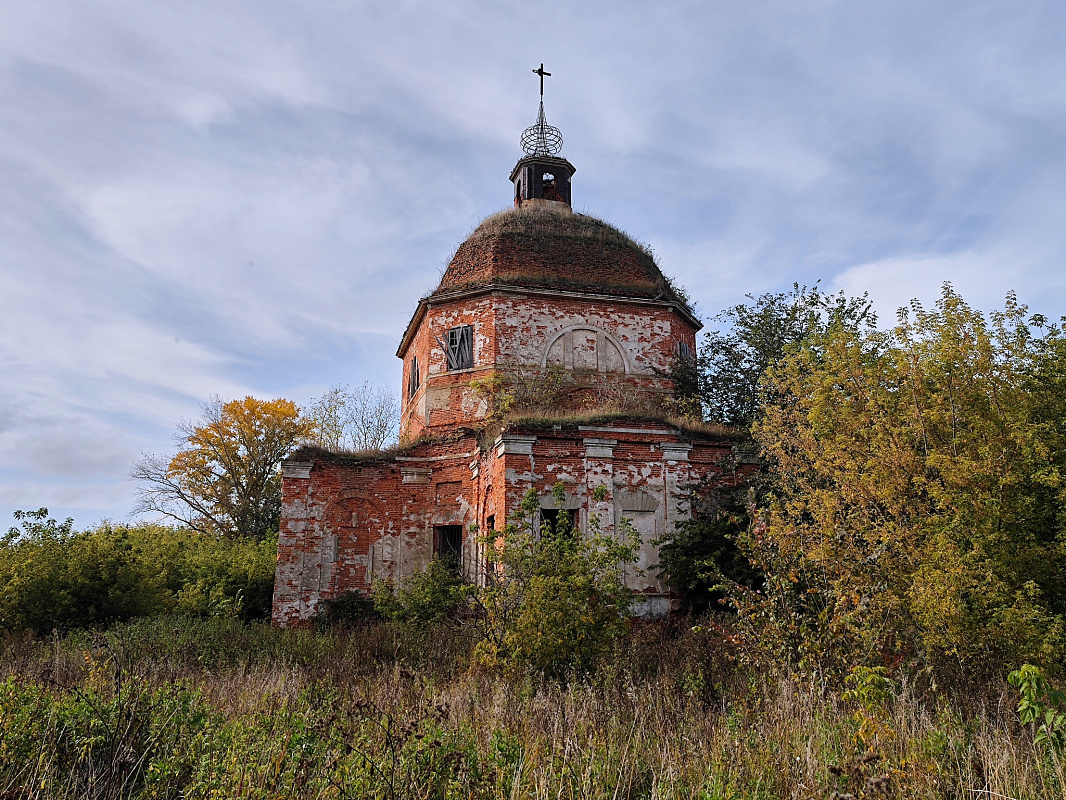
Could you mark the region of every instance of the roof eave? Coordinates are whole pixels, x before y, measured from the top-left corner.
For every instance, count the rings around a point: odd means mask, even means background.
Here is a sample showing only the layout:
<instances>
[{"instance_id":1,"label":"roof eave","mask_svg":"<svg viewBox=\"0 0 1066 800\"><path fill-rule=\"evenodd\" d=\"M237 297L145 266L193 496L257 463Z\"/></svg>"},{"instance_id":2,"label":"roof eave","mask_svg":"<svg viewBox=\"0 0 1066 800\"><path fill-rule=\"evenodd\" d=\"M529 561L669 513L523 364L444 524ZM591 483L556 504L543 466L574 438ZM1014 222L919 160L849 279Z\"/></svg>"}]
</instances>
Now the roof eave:
<instances>
[{"instance_id":1,"label":"roof eave","mask_svg":"<svg viewBox=\"0 0 1066 800\"><path fill-rule=\"evenodd\" d=\"M403 359L418 326L425 314L431 299L430 297L423 297L419 301L415 311L402 336L396 354L398 358Z\"/></svg>"},{"instance_id":2,"label":"roof eave","mask_svg":"<svg viewBox=\"0 0 1066 800\"><path fill-rule=\"evenodd\" d=\"M510 178L511 182L514 182L522 166L529 163L557 164L567 167L572 176L576 172L576 168L565 158L553 156L535 156L527 155L519 159L512 171Z\"/></svg>"}]
</instances>

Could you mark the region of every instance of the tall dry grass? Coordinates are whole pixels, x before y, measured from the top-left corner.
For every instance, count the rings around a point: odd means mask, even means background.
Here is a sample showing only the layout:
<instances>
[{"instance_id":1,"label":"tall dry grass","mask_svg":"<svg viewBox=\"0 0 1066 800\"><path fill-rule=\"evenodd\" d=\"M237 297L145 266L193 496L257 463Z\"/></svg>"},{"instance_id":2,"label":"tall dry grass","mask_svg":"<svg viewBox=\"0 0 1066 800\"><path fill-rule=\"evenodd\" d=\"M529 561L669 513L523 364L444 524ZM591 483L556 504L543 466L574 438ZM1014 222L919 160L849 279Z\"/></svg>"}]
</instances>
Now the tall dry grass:
<instances>
[{"instance_id":1,"label":"tall dry grass","mask_svg":"<svg viewBox=\"0 0 1066 800\"><path fill-rule=\"evenodd\" d=\"M835 687L735 666L719 642L681 626L639 627L598 671L563 682L544 682L531 675L508 678L470 670L466 642L443 631L420 632L380 625L345 631L285 632L225 621L144 620L99 634L79 633L42 640L8 636L0 664L7 681L0 685L0 797L316 797L721 798L895 797L900 798L1062 798L1062 775L1052 759L1034 748L1031 733L1018 725L1008 687L996 685L957 694L920 691L905 683L888 706L867 711L840 700Z\"/></svg>"}]
</instances>

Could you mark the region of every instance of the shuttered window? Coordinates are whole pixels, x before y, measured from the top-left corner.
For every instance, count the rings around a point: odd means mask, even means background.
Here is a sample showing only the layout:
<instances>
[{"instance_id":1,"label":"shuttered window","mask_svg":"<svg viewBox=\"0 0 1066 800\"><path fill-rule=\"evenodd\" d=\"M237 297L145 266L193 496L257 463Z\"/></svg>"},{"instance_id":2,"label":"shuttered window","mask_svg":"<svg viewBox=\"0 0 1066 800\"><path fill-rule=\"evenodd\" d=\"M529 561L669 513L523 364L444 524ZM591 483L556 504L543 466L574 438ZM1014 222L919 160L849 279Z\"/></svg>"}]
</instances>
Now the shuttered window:
<instances>
[{"instance_id":1,"label":"shuttered window","mask_svg":"<svg viewBox=\"0 0 1066 800\"><path fill-rule=\"evenodd\" d=\"M464 325L449 330L447 340L447 367L449 371L473 368L473 325Z\"/></svg>"}]
</instances>

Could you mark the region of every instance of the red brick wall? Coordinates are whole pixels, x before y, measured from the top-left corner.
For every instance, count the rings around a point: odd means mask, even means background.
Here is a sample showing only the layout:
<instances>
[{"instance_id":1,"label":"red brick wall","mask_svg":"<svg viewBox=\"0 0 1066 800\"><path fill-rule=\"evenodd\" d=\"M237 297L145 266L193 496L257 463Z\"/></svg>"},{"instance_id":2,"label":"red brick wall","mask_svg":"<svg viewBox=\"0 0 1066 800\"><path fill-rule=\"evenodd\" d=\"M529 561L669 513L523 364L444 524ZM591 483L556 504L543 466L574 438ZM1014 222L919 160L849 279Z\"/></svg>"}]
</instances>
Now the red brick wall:
<instances>
[{"instance_id":1,"label":"red brick wall","mask_svg":"<svg viewBox=\"0 0 1066 800\"><path fill-rule=\"evenodd\" d=\"M510 366L537 368L555 362L572 370L578 384L597 388L625 385L632 389L655 392L671 391L671 383L661 375L669 370L681 341L695 353L696 329L670 306L581 297L497 291L477 297L430 303L401 356L404 362L402 382L403 392L402 435L413 439L426 431L461 425L475 425L488 413L486 404L469 385L472 380L490 376L494 369ZM437 339L445 340L449 328L470 324L474 330L474 369L448 373L445 354ZM413 398L406 397L414 357L419 361L421 388ZM582 348L589 351L582 363Z\"/></svg>"},{"instance_id":2,"label":"red brick wall","mask_svg":"<svg viewBox=\"0 0 1066 800\"><path fill-rule=\"evenodd\" d=\"M282 508L273 616L276 625L307 622L321 603L348 591L367 591L372 579L398 579L424 566L433 555L433 526L456 524L466 526L475 520L472 503L475 497L469 464L478 445L473 435L420 445L406 455L384 460L365 461L322 454L298 452L283 465Z\"/></svg>"},{"instance_id":3,"label":"red brick wall","mask_svg":"<svg viewBox=\"0 0 1066 800\"><path fill-rule=\"evenodd\" d=\"M296 453L284 466L282 519L273 618L276 625L306 624L324 601L348 591L367 592L372 579L397 579L423 567L433 555L434 525L463 525L463 563L469 577L478 581L491 555L482 539L491 514L499 531L531 486L547 508L553 508L552 487L561 481L583 530L588 530L590 512L599 515L601 531L611 533L620 517L634 518L645 538L639 563L626 574L630 588L659 597L668 589L656 574L657 551L649 542L689 516L689 488L731 452L730 442L688 437L667 424L622 420L610 424L559 429L507 429L495 443L480 443L472 433L420 444L404 455L387 460L361 461L312 452ZM595 487L605 486L605 500L593 501ZM473 522L481 531L477 536L468 529Z\"/></svg>"}]
</instances>

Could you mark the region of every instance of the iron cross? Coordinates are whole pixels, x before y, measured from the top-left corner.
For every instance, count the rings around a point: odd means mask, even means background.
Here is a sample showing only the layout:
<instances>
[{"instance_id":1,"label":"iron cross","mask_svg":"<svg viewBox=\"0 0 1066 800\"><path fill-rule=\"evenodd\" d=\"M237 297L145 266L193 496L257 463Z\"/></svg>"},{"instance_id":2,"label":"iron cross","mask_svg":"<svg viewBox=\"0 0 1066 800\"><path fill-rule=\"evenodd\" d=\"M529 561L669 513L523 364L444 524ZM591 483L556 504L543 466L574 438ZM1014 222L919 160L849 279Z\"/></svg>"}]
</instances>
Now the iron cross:
<instances>
[{"instance_id":1,"label":"iron cross","mask_svg":"<svg viewBox=\"0 0 1066 800\"><path fill-rule=\"evenodd\" d=\"M538 74L540 77L540 94L543 99L544 77L551 76L551 72L545 72L543 63L541 63L539 69L532 70L533 74Z\"/></svg>"}]
</instances>

